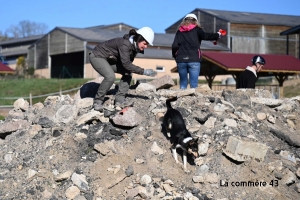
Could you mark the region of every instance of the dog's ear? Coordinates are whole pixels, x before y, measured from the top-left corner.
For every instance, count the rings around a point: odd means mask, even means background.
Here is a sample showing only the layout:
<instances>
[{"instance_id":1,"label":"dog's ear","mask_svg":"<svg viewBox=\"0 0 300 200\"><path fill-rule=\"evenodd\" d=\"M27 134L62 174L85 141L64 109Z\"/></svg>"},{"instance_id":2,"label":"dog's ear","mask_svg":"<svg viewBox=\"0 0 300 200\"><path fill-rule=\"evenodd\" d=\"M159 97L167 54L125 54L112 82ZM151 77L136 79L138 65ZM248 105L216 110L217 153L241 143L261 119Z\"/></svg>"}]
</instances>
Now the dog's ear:
<instances>
[{"instance_id":1,"label":"dog's ear","mask_svg":"<svg viewBox=\"0 0 300 200\"><path fill-rule=\"evenodd\" d=\"M196 144L198 144L198 137L197 139L193 139L189 141L189 145L192 146Z\"/></svg>"},{"instance_id":2,"label":"dog's ear","mask_svg":"<svg viewBox=\"0 0 300 200\"><path fill-rule=\"evenodd\" d=\"M196 144L199 144L199 139L198 136L195 140Z\"/></svg>"}]
</instances>

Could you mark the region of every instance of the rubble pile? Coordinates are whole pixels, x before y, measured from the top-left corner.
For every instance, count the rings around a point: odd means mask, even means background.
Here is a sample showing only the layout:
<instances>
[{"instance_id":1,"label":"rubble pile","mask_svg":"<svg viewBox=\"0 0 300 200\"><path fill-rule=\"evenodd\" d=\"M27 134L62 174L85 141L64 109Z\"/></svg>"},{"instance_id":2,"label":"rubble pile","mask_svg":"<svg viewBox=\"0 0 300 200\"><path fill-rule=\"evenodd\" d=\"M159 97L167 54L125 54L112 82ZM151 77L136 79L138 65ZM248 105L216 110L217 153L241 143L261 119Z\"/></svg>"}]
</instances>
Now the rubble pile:
<instances>
[{"instance_id":1,"label":"rubble pile","mask_svg":"<svg viewBox=\"0 0 300 200\"><path fill-rule=\"evenodd\" d=\"M86 96L78 95L72 98L68 95L46 97L46 101L31 106L23 99L18 99L6 119L0 122L0 199L49 199L100 200L123 199L131 200L142 199L166 200L171 199L183 200L210 199L222 200L241 199L300 199L300 96L287 99L272 99L270 91L249 89L212 91L205 85L195 89L180 90L170 88L173 84L171 79L159 78L150 82L137 84L134 89L130 89L127 99L134 102L133 106L124 109L113 106L115 88L107 94L103 112L94 111L92 107L93 101L92 94L83 87ZM193 161L189 156L187 168L191 173L185 173L181 164L176 164L170 149L171 143L161 130L161 124L166 108L166 99L173 96L179 97L172 106L180 111L192 136L199 138L199 157ZM178 149L179 160L182 161L182 151Z\"/></svg>"}]
</instances>

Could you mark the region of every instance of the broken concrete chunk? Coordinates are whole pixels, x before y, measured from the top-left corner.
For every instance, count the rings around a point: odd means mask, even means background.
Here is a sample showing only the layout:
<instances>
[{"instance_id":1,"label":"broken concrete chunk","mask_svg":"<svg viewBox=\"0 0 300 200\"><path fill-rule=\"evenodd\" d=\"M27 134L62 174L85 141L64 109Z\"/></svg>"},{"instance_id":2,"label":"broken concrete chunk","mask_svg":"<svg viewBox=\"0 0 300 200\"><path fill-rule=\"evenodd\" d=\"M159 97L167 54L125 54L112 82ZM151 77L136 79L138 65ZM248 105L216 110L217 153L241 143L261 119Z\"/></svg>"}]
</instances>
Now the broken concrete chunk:
<instances>
[{"instance_id":1,"label":"broken concrete chunk","mask_svg":"<svg viewBox=\"0 0 300 200\"><path fill-rule=\"evenodd\" d=\"M23 111L27 111L29 108L29 103L25 100L22 98L20 98L14 102L14 108L17 109L21 109Z\"/></svg>"},{"instance_id":2,"label":"broken concrete chunk","mask_svg":"<svg viewBox=\"0 0 300 200\"><path fill-rule=\"evenodd\" d=\"M226 155L235 160L241 162L250 159L256 159L260 161L263 161L269 147L261 143L255 142L253 142L243 141L232 136L230 136L227 143L226 148L227 149L223 149L223 151Z\"/></svg>"},{"instance_id":3,"label":"broken concrete chunk","mask_svg":"<svg viewBox=\"0 0 300 200\"><path fill-rule=\"evenodd\" d=\"M88 182L86 180L86 176L82 174L73 173L73 174L71 178L71 179L73 183L73 184L77 185L78 188L84 191L87 191L89 189Z\"/></svg>"},{"instance_id":4,"label":"broken concrete chunk","mask_svg":"<svg viewBox=\"0 0 300 200\"><path fill-rule=\"evenodd\" d=\"M115 124L128 127L134 127L139 125L143 119L143 117L137 113L134 109L135 108L127 107L126 107L116 114L112 119Z\"/></svg>"},{"instance_id":5,"label":"broken concrete chunk","mask_svg":"<svg viewBox=\"0 0 300 200\"><path fill-rule=\"evenodd\" d=\"M153 80L147 83L150 84L156 87L156 89L166 89L171 87L175 85L175 84L171 76L170 75L167 75L160 77Z\"/></svg>"},{"instance_id":6,"label":"broken concrete chunk","mask_svg":"<svg viewBox=\"0 0 300 200\"><path fill-rule=\"evenodd\" d=\"M59 182L60 181L66 180L66 179L70 178L71 174L72 176L72 171L67 171L61 174L59 174L55 177L55 181Z\"/></svg>"},{"instance_id":7,"label":"broken concrete chunk","mask_svg":"<svg viewBox=\"0 0 300 200\"><path fill-rule=\"evenodd\" d=\"M158 95L169 98L170 97L178 97L189 96L195 94L195 90L193 87L192 89L188 89L184 90L176 89L172 90L166 89L162 89L158 91L157 92Z\"/></svg>"}]
</instances>

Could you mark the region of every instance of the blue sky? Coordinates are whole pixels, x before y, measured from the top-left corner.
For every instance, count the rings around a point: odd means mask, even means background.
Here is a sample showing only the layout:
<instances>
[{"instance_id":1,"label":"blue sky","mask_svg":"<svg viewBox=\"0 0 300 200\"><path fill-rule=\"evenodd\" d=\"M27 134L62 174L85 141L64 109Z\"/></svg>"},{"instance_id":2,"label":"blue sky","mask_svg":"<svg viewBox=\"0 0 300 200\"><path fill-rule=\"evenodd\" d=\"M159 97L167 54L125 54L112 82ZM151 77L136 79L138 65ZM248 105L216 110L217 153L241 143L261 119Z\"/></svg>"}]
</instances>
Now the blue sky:
<instances>
[{"instance_id":1,"label":"blue sky","mask_svg":"<svg viewBox=\"0 0 300 200\"><path fill-rule=\"evenodd\" d=\"M38 23L45 23L48 27L48 32L57 27L67 27L82 28L92 26L113 24L122 22L129 25L139 28L145 26L149 26L157 33L164 33L164 30L190 12L197 8L214 9L220 10L275 14L292 15L300 15L300 0L251 0L247 1L235 0L207 0L203 1L199 0L128 0L62 0L51 0L47 1L39 0L1 0L0 21L0 30L3 34L11 25L18 25L19 21L27 20Z\"/></svg>"}]
</instances>

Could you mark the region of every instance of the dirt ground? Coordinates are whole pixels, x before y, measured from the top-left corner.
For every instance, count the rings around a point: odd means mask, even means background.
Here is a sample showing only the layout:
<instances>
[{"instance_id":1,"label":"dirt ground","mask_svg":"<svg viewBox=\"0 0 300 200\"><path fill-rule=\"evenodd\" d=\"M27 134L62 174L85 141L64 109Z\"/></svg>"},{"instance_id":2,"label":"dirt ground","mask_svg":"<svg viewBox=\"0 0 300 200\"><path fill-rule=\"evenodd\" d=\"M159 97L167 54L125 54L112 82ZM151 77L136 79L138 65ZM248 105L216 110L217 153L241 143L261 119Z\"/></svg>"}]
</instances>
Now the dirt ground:
<instances>
[{"instance_id":1,"label":"dirt ground","mask_svg":"<svg viewBox=\"0 0 300 200\"><path fill-rule=\"evenodd\" d=\"M12 108L0 108L0 115L1 115L5 117L6 117L11 109Z\"/></svg>"}]
</instances>

